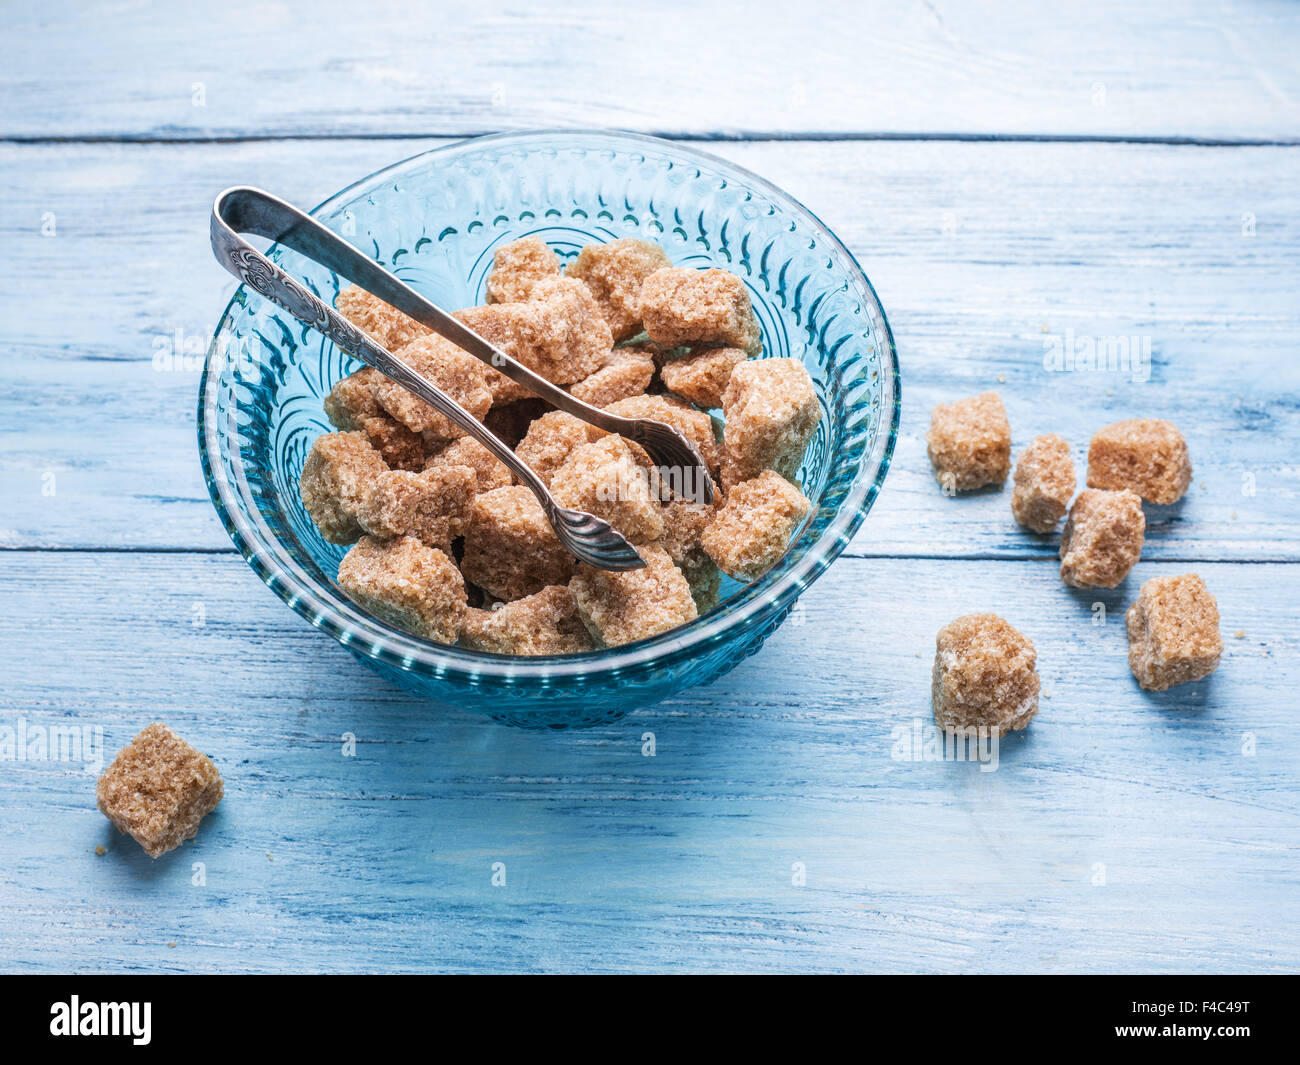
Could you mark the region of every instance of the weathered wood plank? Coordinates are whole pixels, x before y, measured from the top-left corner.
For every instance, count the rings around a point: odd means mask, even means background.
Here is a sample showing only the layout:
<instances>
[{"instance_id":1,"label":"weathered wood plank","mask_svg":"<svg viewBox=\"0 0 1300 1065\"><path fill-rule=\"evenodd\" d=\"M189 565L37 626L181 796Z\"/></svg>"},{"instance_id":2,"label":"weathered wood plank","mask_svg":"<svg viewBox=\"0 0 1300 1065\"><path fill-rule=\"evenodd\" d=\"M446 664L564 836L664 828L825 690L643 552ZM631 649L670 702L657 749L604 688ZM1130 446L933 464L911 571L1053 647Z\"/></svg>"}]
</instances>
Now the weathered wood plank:
<instances>
[{"instance_id":1,"label":"weathered wood plank","mask_svg":"<svg viewBox=\"0 0 1300 1065\"><path fill-rule=\"evenodd\" d=\"M526 127L603 126L700 135L739 133L906 133L1261 138L1300 137L1300 73L1294 50L1300 13L1286 3L1198 0L1170 8L1111 0L1040 5L1013 0L975 5L893 2L856 6L819 0L794 6L771 3L657 4L651 9L605 0L559 14L553 6L484 2L419 11L401 2L315 3L309 10L248 0L207 7L41 1L6 5L0 17L0 93L6 101L0 135L12 137L114 137L193 138L257 136L452 135Z\"/></svg>"},{"instance_id":2,"label":"weathered wood plank","mask_svg":"<svg viewBox=\"0 0 1300 1065\"><path fill-rule=\"evenodd\" d=\"M1006 492L944 500L929 474L922 443L931 404L964 393L999 387L1007 402L1018 448L1039 432L1059 431L1082 453L1091 431L1116 418L1140 414L1170 416L1188 433L1197 470L1195 487L1180 507L1152 510L1147 552L1151 558L1300 558L1300 487L1293 457L1300 447L1300 366L1295 357L1300 304L1294 265L1300 249L1300 149L1222 149L1103 145L777 144L718 145L718 150L781 184L823 216L859 256L880 292L896 334L904 373L904 431L885 493L852 550L860 554L1043 556L1055 550L1050 540L1021 534L1010 520ZM226 548L201 482L192 433L199 371L156 373L151 360L159 344L205 344L233 284L211 260L205 231L209 198L225 184L250 180L307 204L424 143L362 141L189 146L0 147L0 234L9 253L0 265L0 312L6 343L6 374L0 385L0 540L5 546ZM1150 379L1123 373L1046 372L1045 345L1072 332L1078 338L1135 337L1151 346Z\"/></svg>"},{"instance_id":3,"label":"weathered wood plank","mask_svg":"<svg viewBox=\"0 0 1300 1065\"><path fill-rule=\"evenodd\" d=\"M884 971L1281 971L1300 965L1300 932L1289 916L1300 881L1296 839L1300 746L1290 710L1298 673L1297 592L1292 566L1224 564L1197 566L1219 599L1228 649L1211 680L1161 695L1142 694L1128 674L1120 613L1141 579L1185 568L1142 562L1124 590L1099 595L1109 617L1095 626L1089 596L1068 594L1048 563L841 560L804 598L804 612L726 679L604 728L572 734L533 734L497 727L469 714L433 714L289 613L233 556L15 552L0 555L1 724L101 726L109 755L148 720L164 719L218 760L228 797L194 843L153 864L94 811L93 778L79 763L0 761L0 904L6 914L0 948L9 969L160 970L866 969ZM1046 697L1030 731L1003 743L995 773L964 763L899 761L895 728L928 723L933 632L954 614L978 607L1002 611L1036 641ZM357 735L356 758L341 755L343 733ZM492 863L505 862L506 886L492 887ZM656 756L643 757L644 733L655 733ZM207 884L191 883L201 861Z\"/></svg>"}]
</instances>

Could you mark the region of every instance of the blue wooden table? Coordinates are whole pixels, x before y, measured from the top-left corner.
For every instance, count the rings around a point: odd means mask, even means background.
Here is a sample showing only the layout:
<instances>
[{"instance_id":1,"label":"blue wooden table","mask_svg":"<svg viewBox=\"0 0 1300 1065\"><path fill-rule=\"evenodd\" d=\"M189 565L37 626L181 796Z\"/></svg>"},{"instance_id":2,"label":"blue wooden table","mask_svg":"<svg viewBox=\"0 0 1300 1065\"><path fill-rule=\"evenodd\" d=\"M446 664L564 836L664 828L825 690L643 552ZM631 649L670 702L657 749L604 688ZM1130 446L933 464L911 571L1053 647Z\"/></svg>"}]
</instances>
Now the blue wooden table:
<instances>
[{"instance_id":1,"label":"blue wooden table","mask_svg":"<svg viewBox=\"0 0 1300 1065\"><path fill-rule=\"evenodd\" d=\"M154 863L95 811L93 764L0 756L0 967L25 971L511 970L1282 971L1300 964L1300 733L1298 729L1300 553L1300 8L1280 2L1088 3L655 4L653 33L612 0L559 16L552 5L367 3L92 4L33 0L0 9L0 351L0 733L76 726L109 757L149 720L164 720L217 760L228 795L194 842ZM903 432L883 495L854 543L759 654L723 679L601 729L541 736L430 708L383 682L281 605L232 550L203 489L193 434L200 356L233 285L208 255L205 214L217 189L255 182L308 205L378 167L465 134L556 125L615 126L698 140L783 186L823 218L862 260L892 320L904 375ZM1143 560L1115 592L1069 592L1057 579L1052 539L1025 534L1009 518L1008 491L945 499L930 476L922 439L933 403L994 387L1005 397L1017 450L1038 432L1059 431L1081 456L1094 429L1124 416L1166 416L1186 431L1197 473L1181 505L1151 509ZM913 757L912 729L927 726L934 632L972 609L1001 612L1035 641L1044 688L1039 718L1002 745L997 770ZM1149 576L1198 571L1218 597L1226 648L1209 681L1143 694L1129 675L1121 613ZM1135 338L1139 372L1052 371L1043 359L1063 338Z\"/></svg>"}]
</instances>

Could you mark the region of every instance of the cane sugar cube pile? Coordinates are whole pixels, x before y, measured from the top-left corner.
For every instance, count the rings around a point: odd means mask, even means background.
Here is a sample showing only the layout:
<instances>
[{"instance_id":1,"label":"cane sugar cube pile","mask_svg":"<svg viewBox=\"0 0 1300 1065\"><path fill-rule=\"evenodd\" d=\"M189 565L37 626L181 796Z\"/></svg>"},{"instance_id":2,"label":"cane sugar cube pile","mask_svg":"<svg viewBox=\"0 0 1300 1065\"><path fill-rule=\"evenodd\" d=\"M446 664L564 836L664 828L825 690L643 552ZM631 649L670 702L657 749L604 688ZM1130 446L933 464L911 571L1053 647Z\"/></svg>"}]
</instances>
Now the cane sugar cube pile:
<instances>
[{"instance_id":1,"label":"cane sugar cube pile","mask_svg":"<svg viewBox=\"0 0 1300 1065\"><path fill-rule=\"evenodd\" d=\"M713 504L697 503L699 486L665 477L637 444L548 406L505 376L356 286L341 290L335 304L344 316L440 388L505 442L545 482L560 505L598 515L636 546L647 566L622 574L582 567L563 547L536 499L489 450L419 398L367 366L336 383L323 403L335 431L317 438L306 457L300 481L302 503L325 540L350 547L338 569L338 586L359 608L420 638L500 655L575 654L651 637L688 622L717 605L723 575L752 582L778 563L814 508L797 484L799 466L823 416L815 387L803 363L793 358L762 358L762 331L743 281L725 270L676 267L658 244L627 238L586 246L568 266L542 239L527 237L499 247L485 283L487 301L454 316L503 351L587 404L623 417L656 419L680 431L699 452L717 488Z\"/></svg>"},{"instance_id":2,"label":"cane sugar cube pile","mask_svg":"<svg viewBox=\"0 0 1300 1065\"><path fill-rule=\"evenodd\" d=\"M1167 505L1181 500L1190 485L1192 471L1187 442L1176 426L1162 419L1135 418L1106 425L1093 436L1088 451L1086 488L1075 497L1076 476L1068 442L1054 432L1035 437L1020 455L1014 469L1011 508L1016 523L1038 534L1052 534L1064 516L1059 552L1061 582L1075 588L1114 588L1123 583L1140 559L1147 527L1142 502ZM1024 727L1037 709L1034 645L995 614L958 618L939 632L933 673L932 704L937 724L950 732L975 725L1005 732ZM1218 667L1222 650L1216 601L1199 575L1148 579L1126 616L1131 671L1143 689L1158 690L1204 678ZM931 466L946 496L1003 483L1010 469L1011 429L1001 397L995 391L934 406L926 439Z\"/></svg>"}]
</instances>

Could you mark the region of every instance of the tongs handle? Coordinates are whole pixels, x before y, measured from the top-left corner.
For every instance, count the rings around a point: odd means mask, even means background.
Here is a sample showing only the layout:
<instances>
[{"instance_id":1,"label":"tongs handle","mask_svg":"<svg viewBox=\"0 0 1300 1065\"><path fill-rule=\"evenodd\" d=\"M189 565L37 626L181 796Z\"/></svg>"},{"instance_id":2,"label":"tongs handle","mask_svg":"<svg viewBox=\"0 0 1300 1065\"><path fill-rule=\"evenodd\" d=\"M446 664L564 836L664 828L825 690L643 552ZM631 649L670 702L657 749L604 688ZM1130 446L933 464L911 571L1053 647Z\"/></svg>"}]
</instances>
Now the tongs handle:
<instances>
[{"instance_id":1,"label":"tongs handle","mask_svg":"<svg viewBox=\"0 0 1300 1065\"><path fill-rule=\"evenodd\" d=\"M250 187L233 187L220 194L215 201L210 229L211 246L218 261L235 277L303 322L420 398L483 444L537 494L547 490L536 474L480 422L403 361L370 338L242 239L238 233L252 233L285 245L394 305L420 303L423 317L438 323L438 331L461 347L489 348L488 359L496 350L443 311L427 301L338 236L291 205L262 190ZM532 374L544 386L553 387L543 379Z\"/></svg>"}]
</instances>

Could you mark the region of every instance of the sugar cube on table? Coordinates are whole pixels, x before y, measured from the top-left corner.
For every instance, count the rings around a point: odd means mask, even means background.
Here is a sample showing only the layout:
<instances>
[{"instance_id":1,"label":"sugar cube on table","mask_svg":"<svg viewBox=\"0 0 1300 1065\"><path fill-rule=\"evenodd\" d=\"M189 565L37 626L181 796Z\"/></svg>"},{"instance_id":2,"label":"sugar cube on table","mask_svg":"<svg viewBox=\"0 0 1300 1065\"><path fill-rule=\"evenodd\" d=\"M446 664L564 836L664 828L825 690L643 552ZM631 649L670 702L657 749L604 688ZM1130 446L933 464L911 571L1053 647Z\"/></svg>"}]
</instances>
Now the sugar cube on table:
<instances>
[{"instance_id":1,"label":"sugar cube on table","mask_svg":"<svg viewBox=\"0 0 1300 1065\"><path fill-rule=\"evenodd\" d=\"M997 737L1026 727L1038 711L1040 683L1036 670L1036 653L1032 642L997 614L987 613L961 616L939 630L936 640L936 650L932 674L932 705L936 724L945 731L954 732L980 728Z\"/></svg>"},{"instance_id":2,"label":"sugar cube on table","mask_svg":"<svg viewBox=\"0 0 1300 1065\"><path fill-rule=\"evenodd\" d=\"M216 808L224 794L223 781L213 762L163 724L153 722L140 732L129 745L122 749L99 779L97 787L97 808L123 833L131 835L153 859L195 836L201 820Z\"/></svg>"},{"instance_id":3,"label":"sugar cube on table","mask_svg":"<svg viewBox=\"0 0 1300 1065\"><path fill-rule=\"evenodd\" d=\"M1071 506L1060 544L1060 575L1063 582L1072 586L1112 588L1121 583L1139 559L1144 541L1145 521L1140 498L1130 490L1114 491L1084 489Z\"/></svg>"},{"instance_id":4,"label":"sugar cube on table","mask_svg":"<svg viewBox=\"0 0 1300 1065\"><path fill-rule=\"evenodd\" d=\"M992 484L1003 484L1010 470L1011 433L1004 406L999 394L990 392L935 406L931 414L931 425L926 437L928 454L937 479L946 492L970 491Z\"/></svg>"},{"instance_id":5,"label":"sugar cube on table","mask_svg":"<svg viewBox=\"0 0 1300 1065\"><path fill-rule=\"evenodd\" d=\"M1192 469L1187 446L1182 433L1170 422L1157 419L1131 419L1114 423L1099 430L1091 439L1088 457L1087 483L1090 488L1111 490L1130 489L1147 501L1158 504L1173 504L1185 494L1191 481Z\"/></svg>"},{"instance_id":6,"label":"sugar cube on table","mask_svg":"<svg viewBox=\"0 0 1300 1065\"><path fill-rule=\"evenodd\" d=\"M1076 481L1068 444L1057 434L1047 434L1035 437L1019 458L1014 471L1011 507L1016 522L1038 533L1050 533L1066 513L1074 493Z\"/></svg>"},{"instance_id":7,"label":"sugar cube on table","mask_svg":"<svg viewBox=\"0 0 1300 1065\"><path fill-rule=\"evenodd\" d=\"M1217 601L1198 574L1152 578L1143 584L1139 595L1126 614L1130 668L1143 689L1160 690L1206 677L1218 667L1222 650Z\"/></svg>"}]
</instances>

